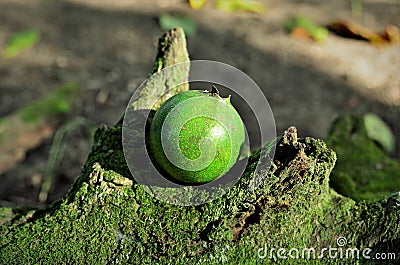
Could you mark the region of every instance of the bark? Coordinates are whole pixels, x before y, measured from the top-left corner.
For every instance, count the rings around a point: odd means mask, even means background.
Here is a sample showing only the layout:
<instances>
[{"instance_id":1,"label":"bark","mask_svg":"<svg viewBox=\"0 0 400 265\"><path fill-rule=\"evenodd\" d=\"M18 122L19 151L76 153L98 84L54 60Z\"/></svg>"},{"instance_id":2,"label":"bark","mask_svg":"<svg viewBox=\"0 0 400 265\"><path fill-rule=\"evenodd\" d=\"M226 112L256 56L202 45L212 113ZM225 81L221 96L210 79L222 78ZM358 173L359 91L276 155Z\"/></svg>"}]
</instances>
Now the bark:
<instances>
[{"instance_id":1,"label":"bark","mask_svg":"<svg viewBox=\"0 0 400 265\"><path fill-rule=\"evenodd\" d=\"M338 248L337 239L343 236L347 241L342 250L345 254L347 248L358 248L361 260L363 248L372 248L371 257L377 252L395 252L399 260L400 192L378 202L358 202L338 194L329 187L329 176L336 163L336 154L326 146L323 141L311 138L297 139L292 127L290 137L287 133L277 139L277 147L272 165L257 173L254 169L259 159L265 159L269 154L264 152L257 152L251 156L245 172L237 184L222 197L209 203L198 206L180 206L168 204L155 199L132 179L124 157L121 134L122 126L121 122L113 127L102 127L96 132L93 148L79 177L65 198L43 209L20 209L0 208L1 227L0 252L0 264L77 264L86 263L105 264L111 263L134 264L252 264L273 263L304 264L307 260L317 264L336 263L341 255L333 261L326 252L323 259L317 259L323 248ZM171 64L188 60L183 31L178 29L169 32L161 38L159 51L153 73ZM132 103L134 108L149 108L147 96L160 94L166 87L150 85L148 91ZM277 252L277 248L285 248L287 257L290 249L297 248L299 259L294 258L280 259ZM302 251L306 248L315 248L316 258L306 256L302 259ZM257 190L249 188L255 178L263 182ZM343 259L343 253L339 263L354 264L357 259ZM182 87L171 93L176 93L188 88ZM181 79L188 76L179 72Z\"/></svg>"}]
</instances>

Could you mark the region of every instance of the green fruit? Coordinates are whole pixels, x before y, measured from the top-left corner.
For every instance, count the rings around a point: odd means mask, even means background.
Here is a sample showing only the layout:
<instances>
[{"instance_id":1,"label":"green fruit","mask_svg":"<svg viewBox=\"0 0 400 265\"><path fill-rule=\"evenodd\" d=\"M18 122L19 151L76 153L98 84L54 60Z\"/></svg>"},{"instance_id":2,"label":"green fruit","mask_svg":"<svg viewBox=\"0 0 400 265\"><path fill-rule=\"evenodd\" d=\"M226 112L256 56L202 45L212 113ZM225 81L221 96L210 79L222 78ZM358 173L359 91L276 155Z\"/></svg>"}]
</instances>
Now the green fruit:
<instances>
[{"instance_id":1,"label":"green fruit","mask_svg":"<svg viewBox=\"0 0 400 265\"><path fill-rule=\"evenodd\" d=\"M230 102L230 98L222 98L215 92L193 90L180 93L167 100L156 113L150 126L149 139L149 147L154 160L169 174L178 181L197 184L212 181L225 174L236 162L239 156L241 147L245 140L244 125L239 115Z\"/></svg>"}]
</instances>

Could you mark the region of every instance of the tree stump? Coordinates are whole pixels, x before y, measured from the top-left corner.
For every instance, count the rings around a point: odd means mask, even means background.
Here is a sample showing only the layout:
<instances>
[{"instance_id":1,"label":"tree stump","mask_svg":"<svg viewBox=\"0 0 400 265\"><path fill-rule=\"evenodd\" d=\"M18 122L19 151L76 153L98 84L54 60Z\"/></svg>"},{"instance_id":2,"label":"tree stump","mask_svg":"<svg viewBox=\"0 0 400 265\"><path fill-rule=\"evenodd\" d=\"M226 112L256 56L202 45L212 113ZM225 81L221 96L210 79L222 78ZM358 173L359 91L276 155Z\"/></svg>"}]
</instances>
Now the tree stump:
<instances>
[{"instance_id":1,"label":"tree stump","mask_svg":"<svg viewBox=\"0 0 400 265\"><path fill-rule=\"evenodd\" d=\"M0 263L5 264L230 264L264 264L275 263L302 264L306 262L321 264L338 262L352 264L357 261L357 248L360 261L373 263L374 253L395 253L398 263L399 255L400 192L382 201L372 203L358 202L338 194L329 187L329 175L336 162L336 154L326 146L323 141L311 138L297 139L286 134L278 138L274 159L270 169L265 167L265 175L259 177L264 181L258 189L251 191L247 188L257 162L268 154L260 152L251 155L245 172L237 184L222 197L206 204L195 206L180 206L168 204L154 198L133 180L125 161L121 140L122 121L112 127L102 126L96 131L93 148L80 175L64 198L43 209L20 209L0 208L1 237L0 242ZM158 53L153 73L167 66L188 60L185 37L181 28L167 32L160 40ZM147 92L136 101L137 105L146 106L146 96L163 93L166 87L149 84ZM335 247L336 259L330 258L328 251ZM179 73L172 78L187 78L187 73ZM344 255L350 247L353 258ZM174 94L189 88L181 86Z\"/></svg>"}]
</instances>

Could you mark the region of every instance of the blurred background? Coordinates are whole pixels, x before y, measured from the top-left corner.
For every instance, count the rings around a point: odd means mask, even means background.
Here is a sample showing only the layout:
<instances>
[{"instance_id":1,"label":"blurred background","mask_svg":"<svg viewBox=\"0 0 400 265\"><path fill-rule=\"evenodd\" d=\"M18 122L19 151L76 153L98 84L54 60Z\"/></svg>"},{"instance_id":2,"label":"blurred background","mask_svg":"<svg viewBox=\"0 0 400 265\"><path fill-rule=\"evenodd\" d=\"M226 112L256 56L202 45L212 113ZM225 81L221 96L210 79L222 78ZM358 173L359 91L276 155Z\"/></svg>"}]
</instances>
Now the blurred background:
<instances>
[{"instance_id":1,"label":"blurred background","mask_svg":"<svg viewBox=\"0 0 400 265\"><path fill-rule=\"evenodd\" d=\"M269 1L229 0L168 1L54 0L1 0L0 7L0 206L30 206L47 204L64 196L77 176L91 148L91 140L94 130L102 124L113 126L121 117L132 94L149 73L156 55L157 41L161 34L172 27L181 26L186 30L190 58L214 60L229 64L243 71L255 81L266 95L274 114L278 135L290 126L297 126L300 137L310 136L324 139L328 134L331 124L339 115L349 113L375 113L387 123L398 140L391 157L400 160L400 46L399 42L400 2L396 0L377 0L297 1L293 0Z\"/></svg>"}]
</instances>

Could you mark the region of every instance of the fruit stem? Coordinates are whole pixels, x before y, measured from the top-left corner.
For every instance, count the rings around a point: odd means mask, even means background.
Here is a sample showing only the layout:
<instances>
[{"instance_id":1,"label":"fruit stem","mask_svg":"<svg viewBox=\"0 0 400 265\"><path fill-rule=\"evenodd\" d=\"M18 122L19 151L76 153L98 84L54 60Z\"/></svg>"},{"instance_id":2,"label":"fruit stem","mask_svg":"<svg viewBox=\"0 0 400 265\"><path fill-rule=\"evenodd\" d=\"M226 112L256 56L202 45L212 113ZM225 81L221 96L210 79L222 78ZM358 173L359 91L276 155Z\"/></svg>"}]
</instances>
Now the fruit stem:
<instances>
[{"instance_id":1,"label":"fruit stem","mask_svg":"<svg viewBox=\"0 0 400 265\"><path fill-rule=\"evenodd\" d=\"M211 95L215 96L218 95L219 97L219 91L216 87L215 85L212 85Z\"/></svg>"}]
</instances>

